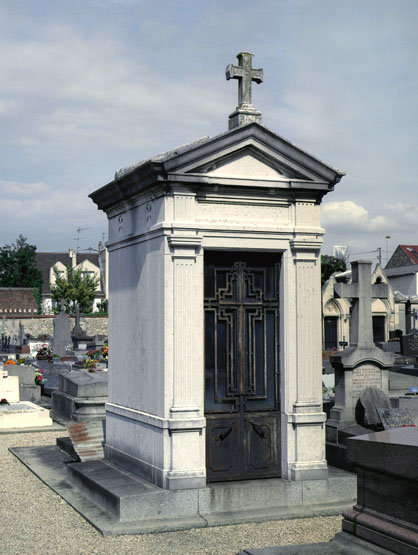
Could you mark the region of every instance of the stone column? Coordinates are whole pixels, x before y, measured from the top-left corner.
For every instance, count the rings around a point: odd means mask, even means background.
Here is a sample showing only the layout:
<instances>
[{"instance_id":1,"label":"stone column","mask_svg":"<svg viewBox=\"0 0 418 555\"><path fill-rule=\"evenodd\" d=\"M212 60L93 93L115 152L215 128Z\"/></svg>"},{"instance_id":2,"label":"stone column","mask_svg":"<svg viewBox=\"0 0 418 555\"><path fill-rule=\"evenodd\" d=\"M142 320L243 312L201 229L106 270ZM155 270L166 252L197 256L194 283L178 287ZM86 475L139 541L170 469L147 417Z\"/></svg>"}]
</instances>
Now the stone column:
<instances>
[{"instance_id":1,"label":"stone column","mask_svg":"<svg viewBox=\"0 0 418 555\"><path fill-rule=\"evenodd\" d=\"M294 396L288 416L288 422L292 427L290 435L293 435L294 457L288 456L288 479L295 480L326 478L328 474L327 464L325 458L325 414L322 409L322 377L321 342L321 306L319 241L301 239L291 241L292 257L296 287L293 308L295 312L295 330L288 330L291 335L288 341L294 341L295 357L295 365L286 378L295 381Z\"/></svg>"}]
</instances>

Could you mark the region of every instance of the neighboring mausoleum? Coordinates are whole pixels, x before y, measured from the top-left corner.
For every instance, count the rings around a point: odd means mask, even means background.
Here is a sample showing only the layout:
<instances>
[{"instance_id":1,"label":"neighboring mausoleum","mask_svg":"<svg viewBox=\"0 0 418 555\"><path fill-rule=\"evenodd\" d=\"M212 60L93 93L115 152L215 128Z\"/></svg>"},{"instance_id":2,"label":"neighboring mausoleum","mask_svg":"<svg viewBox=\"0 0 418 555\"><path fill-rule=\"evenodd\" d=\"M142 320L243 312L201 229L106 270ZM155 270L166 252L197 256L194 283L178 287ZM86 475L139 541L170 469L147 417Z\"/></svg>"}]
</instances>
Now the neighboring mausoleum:
<instances>
[{"instance_id":1,"label":"neighboring mausoleum","mask_svg":"<svg viewBox=\"0 0 418 555\"><path fill-rule=\"evenodd\" d=\"M325 455L325 416L322 405L320 248L324 231L320 223L320 204L323 196L332 191L344 173L315 158L261 124L261 113L253 107L251 95L252 81L261 83L264 71L252 69L252 54L240 53L238 66L228 65L226 79L238 79L239 104L229 118L229 130L217 136L196 141L117 172L112 182L89 195L109 219L109 400L106 406L106 459L165 489L202 488L207 482L281 476L289 480L322 479L329 475Z\"/></svg>"}]
</instances>

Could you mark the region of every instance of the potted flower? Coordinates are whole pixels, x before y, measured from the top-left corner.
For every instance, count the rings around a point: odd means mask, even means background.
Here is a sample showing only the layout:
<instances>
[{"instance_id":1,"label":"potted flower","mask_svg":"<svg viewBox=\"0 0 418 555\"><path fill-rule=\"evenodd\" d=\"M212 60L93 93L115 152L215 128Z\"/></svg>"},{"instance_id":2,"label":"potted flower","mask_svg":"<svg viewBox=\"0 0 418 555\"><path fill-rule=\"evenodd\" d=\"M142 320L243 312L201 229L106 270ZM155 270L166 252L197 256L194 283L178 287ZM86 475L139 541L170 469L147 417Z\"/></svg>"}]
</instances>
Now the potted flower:
<instances>
[{"instance_id":1,"label":"potted flower","mask_svg":"<svg viewBox=\"0 0 418 555\"><path fill-rule=\"evenodd\" d=\"M41 386L43 385L43 378L44 370L40 369L35 371L35 375L34 380L35 384Z\"/></svg>"},{"instance_id":2,"label":"potted flower","mask_svg":"<svg viewBox=\"0 0 418 555\"><path fill-rule=\"evenodd\" d=\"M36 357L39 360L47 360L52 363L52 351L48 344L43 344L39 350L38 351Z\"/></svg>"},{"instance_id":3,"label":"potted flower","mask_svg":"<svg viewBox=\"0 0 418 555\"><path fill-rule=\"evenodd\" d=\"M0 405L8 405L10 404L7 400L6 398L2 398L1 400L0 398Z\"/></svg>"}]
</instances>

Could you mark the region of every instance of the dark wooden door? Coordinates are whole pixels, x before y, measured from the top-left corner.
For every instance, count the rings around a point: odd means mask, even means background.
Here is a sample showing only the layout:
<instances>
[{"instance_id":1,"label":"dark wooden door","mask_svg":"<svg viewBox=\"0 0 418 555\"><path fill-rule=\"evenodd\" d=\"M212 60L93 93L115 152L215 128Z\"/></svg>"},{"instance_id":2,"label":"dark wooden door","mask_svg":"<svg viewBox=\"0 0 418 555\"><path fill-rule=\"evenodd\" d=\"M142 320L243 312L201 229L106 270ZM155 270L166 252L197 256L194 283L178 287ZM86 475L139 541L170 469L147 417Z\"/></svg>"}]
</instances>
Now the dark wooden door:
<instances>
[{"instance_id":1,"label":"dark wooden door","mask_svg":"<svg viewBox=\"0 0 418 555\"><path fill-rule=\"evenodd\" d=\"M373 329L373 338L374 342L384 342L386 341L385 332L385 316L374 316L372 317Z\"/></svg>"},{"instance_id":2,"label":"dark wooden door","mask_svg":"<svg viewBox=\"0 0 418 555\"><path fill-rule=\"evenodd\" d=\"M338 334L337 330L338 324L338 317L324 317L324 344L325 350L336 348L338 348Z\"/></svg>"},{"instance_id":3,"label":"dark wooden door","mask_svg":"<svg viewBox=\"0 0 418 555\"><path fill-rule=\"evenodd\" d=\"M279 357L278 340L280 255L247 253L209 252L205 253L205 413L207 421L206 444L207 477L209 481L221 481L280 476Z\"/></svg>"}]
</instances>

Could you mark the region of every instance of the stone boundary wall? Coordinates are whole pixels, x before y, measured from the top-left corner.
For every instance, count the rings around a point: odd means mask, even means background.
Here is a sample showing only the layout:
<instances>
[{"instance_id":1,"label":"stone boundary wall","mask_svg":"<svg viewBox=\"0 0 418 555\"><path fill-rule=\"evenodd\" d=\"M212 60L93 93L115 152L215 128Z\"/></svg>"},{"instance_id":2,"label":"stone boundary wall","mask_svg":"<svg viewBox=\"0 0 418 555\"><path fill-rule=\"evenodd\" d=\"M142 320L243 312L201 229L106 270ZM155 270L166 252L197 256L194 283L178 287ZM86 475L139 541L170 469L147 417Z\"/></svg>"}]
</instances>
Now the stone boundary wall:
<instances>
[{"instance_id":1,"label":"stone boundary wall","mask_svg":"<svg viewBox=\"0 0 418 555\"><path fill-rule=\"evenodd\" d=\"M23 324L25 333L29 333L34 337L38 337L44 335L48 335L53 336L53 322L56 315L40 315L36 316L20 315L17 317L12 317L6 316L0 319L0 334L5 334L6 336L19 335L19 326L20 322ZM86 316L81 318L81 325L86 334L91 336L100 335L107 335L108 325L108 316ZM70 317L71 325L71 330L75 324L75 319Z\"/></svg>"}]
</instances>

